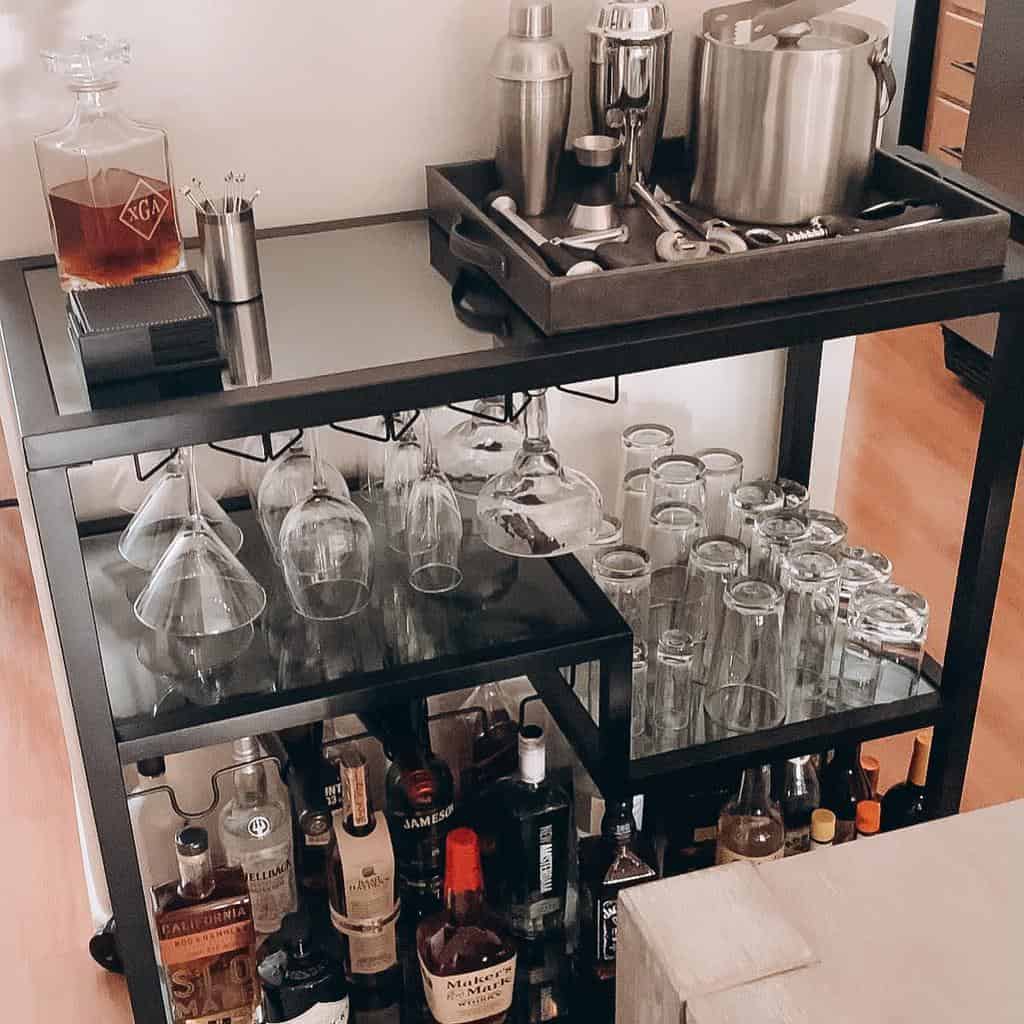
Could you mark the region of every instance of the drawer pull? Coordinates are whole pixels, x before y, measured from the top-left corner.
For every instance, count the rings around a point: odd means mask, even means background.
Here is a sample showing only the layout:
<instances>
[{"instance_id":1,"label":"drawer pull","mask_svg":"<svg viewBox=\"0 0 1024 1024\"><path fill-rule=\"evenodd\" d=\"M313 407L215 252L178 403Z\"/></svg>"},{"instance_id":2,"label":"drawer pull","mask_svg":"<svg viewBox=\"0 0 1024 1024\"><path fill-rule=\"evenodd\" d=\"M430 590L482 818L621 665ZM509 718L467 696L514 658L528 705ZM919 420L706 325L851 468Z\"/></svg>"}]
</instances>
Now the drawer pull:
<instances>
[{"instance_id":1,"label":"drawer pull","mask_svg":"<svg viewBox=\"0 0 1024 1024\"><path fill-rule=\"evenodd\" d=\"M962 162L964 154L963 146L948 146L943 145L939 146L940 153L941 152L957 160Z\"/></svg>"},{"instance_id":2,"label":"drawer pull","mask_svg":"<svg viewBox=\"0 0 1024 1024\"><path fill-rule=\"evenodd\" d=\"M951 66L957 69L965 72L971 75L976 75L977 69L976 61L965 61L953 60L951 62Z\"/></svg>"}]
</instances>

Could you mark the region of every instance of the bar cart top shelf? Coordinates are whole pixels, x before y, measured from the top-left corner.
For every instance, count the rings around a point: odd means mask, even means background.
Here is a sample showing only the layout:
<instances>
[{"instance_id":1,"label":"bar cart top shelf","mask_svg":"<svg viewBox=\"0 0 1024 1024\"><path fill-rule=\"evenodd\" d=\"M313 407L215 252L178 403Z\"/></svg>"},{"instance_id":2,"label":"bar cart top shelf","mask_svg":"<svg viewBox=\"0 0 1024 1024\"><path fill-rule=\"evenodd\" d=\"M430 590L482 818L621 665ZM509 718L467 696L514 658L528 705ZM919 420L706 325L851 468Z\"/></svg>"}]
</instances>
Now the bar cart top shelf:
<instances>
[{"instance_id":1,"label":"bar cart top shelf","mask_svg":"<svg viewBox=\"0 0 1024 1024\"><path fill-rule=\"evenodd\" d=\"M1024 302L1024 246L1011 242L1005 267L706 314L546 338L515 308L507 311L501 336L470 329L453 315L449 282L430 265L430 243L444 246L443 235L421 214L402 214L387 218L275 230L259 241L264 293L259 309L239 308L237 319L265 316L268 344L262 353L252 347L253 333L222 322L235 379L249 382L215 393L92 412L77 358L68 339L64 301L50 257L0 262L0 310L4 343L29 470L72 465L98 459L233 438L523 390L791 346L806 342L985 312Z\"/></svg>"}]
</instances>

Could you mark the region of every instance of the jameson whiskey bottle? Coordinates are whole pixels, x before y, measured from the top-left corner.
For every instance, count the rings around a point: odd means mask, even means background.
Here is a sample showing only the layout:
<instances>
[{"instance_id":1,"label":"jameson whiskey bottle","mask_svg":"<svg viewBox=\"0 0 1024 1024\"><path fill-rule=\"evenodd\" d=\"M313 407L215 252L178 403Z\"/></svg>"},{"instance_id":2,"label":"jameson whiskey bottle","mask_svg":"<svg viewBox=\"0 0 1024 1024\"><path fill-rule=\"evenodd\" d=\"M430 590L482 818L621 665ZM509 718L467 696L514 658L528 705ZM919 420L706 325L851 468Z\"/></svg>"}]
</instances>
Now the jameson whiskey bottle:
<instances>
[{"instance_id":1,"label":"jameson whiskey bottle","mask_svg":"<svg viewBox=\"0 0 1024 1024\"><path fill-rule=\"evenodd\" d=\"M280 928L284 917L297 909L297 900L293 837L290 809L286 804L269 794L265 765L248 763L261 755L255 738L247 737L234 742L234 759L238 767L233 775L234 793L220 812L220 829L228 863L243 869L252 899L253 918L256 931L262 935L272 934Z\"/></svg>"},{"instance_id":2,"label":"jameson whiskey bottle","mask_svg":"<svg viewBox=\"0 0 1024 1024\"><path fill-rule=\"evenodd\" d=\"M212 868L207 830L189 826L179 832L174 840L180 881L161 884L154 891L160 957L166 969L173 1020L182 1024L253 1024L262 1001L256 969L255 936L250 898L244 876L240 868Z\"/></svg>"},{"instance_id":3,"label":"jameson whiskey bottle","mask_svg":"<svg viewBox=\"0 0 1024 1024\"><path fill-rule=\"evenodd\" d=\"M373 811L368 794L366 759L355 747L346 747L341 754L342 775L345 794L345 812L336 816L328 860L328 885L332 923L343 940L347 976L353 985L365 988L387 988L397 985L400 975L396 937L396 922L399 911L396 890L395 859L387 821L382 813Z\"/></svg>"},{"instance_id":4,"label":"jameson whiskey bottle","mask_svg":"<svg viewBox=\"0 0 1024 1024\"><path fill-rule=\"evenodd\" d=\"M718 841L715 864L723 864L738 860L755 862L782 859L785 849L785 830L779 805L771 796L771 771L768 765L744 771L738 795L723 807L719 820Z\"/></svg>"},{"instance_id":5,"label":"jameson whiskey bottle","mask_svg":"<svg viewBox=\"0 0 1024 1024\"><path fill-rule=\"evenodd\" d=\"M506 1020L515 992L517 952L516 942L501 920L486 906L477 834L469 828L457 828L446 837L446 864L444 888L445 910L419 924L416 945L430 1019L438 1024L500 1024Z\"/></svg>"}]
</instances>

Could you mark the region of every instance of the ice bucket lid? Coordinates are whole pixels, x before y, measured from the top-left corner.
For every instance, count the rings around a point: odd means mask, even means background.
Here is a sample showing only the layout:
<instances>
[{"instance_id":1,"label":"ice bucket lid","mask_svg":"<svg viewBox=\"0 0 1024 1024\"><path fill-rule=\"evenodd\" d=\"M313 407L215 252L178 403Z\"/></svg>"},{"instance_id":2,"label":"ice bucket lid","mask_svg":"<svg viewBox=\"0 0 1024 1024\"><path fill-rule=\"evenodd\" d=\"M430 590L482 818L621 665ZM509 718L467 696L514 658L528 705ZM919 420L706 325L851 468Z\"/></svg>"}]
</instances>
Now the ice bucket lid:
<instances>
[{"instance_id":1,"label":"ice bucket lid","mask_svg":"<svg viewBox=\"0 0 1024 1024\"><path fill-rule=\"evenodd\" d=\"M641 42L660 38L672 34L666 4L661 0L610 0L599 8L595 23L589 31L610 39Z\"/></svg>"}]
</instances>

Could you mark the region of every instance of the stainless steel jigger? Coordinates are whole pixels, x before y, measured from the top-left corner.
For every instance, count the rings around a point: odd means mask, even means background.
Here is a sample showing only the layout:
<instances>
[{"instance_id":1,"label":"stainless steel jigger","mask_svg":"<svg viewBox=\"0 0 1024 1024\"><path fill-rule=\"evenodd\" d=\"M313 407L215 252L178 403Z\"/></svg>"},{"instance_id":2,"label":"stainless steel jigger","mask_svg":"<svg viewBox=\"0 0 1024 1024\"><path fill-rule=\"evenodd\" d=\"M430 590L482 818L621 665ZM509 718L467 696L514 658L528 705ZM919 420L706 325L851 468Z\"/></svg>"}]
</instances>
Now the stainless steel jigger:
<instances>
[{"instance_id":1,"label":"stainless steel jigger","mask_svg":"<svg viewBox=\"0 0 1024 1024\"><path fill-rule=\"evenodd\" d=\"M203 262L203 273L209 299L215 302L234 303L248 302L261 296L261 285L254 220L251 202L242 199L236 212L211 212L204 203L202 208L196 208L196 217Z\"/></svg>"}]
</instances>

